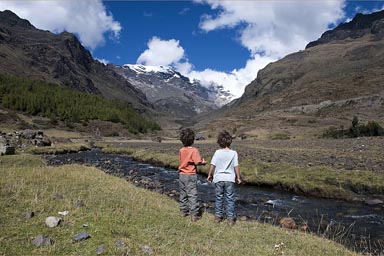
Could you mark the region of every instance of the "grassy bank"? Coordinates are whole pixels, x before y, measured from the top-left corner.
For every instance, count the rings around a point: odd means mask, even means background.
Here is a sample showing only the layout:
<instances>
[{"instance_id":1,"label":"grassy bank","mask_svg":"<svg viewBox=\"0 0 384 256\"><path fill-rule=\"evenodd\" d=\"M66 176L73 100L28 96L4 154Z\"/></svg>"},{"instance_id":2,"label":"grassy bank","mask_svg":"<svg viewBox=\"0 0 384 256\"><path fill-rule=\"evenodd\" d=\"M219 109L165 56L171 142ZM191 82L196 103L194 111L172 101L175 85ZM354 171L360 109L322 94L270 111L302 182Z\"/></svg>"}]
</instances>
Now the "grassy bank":
<instances>
[{"instance_id":1,"label":"grassy bank","mask_svg":"<svg viewBox=\"0 0 384 256\"><path fill-rule=\"evenodd\" d=\"M249 184L252 184L271 187L296 193L325 198L334 198L348 200L358 200L363 201L372 197L384 194L384 173L364 170L351 170L335 169L331 167L323 166L299 166L289 163L271 162L267 161L263 162L255 159L254 155L249 155L246 159L241 159L240 163L243 180ZM177 169L178 161L178 157L177 153L180 145L175 143L167 145L156 143L141 145L138 143L128 143L123 147L110 144L99 144L105 153L127 154L131 155L137 160ZM200 149L202 156L211 156L214 151L214 146L208 149L204 144L196 146ZM207 174L209 165L198 167L201 172ZM207 161L210 162L210 157L206 157Z\"/></svg>"},{"instance_id":2,"label":"grassy bank","mask_svg":"<svg viewBox=\"0 0 384 256\"><path fill-rule=\"evenodd\" d=\"M39 157L27 155L17 155L0 157L0 207L1 211L0 226L0 255L96 255L96 249L104 246L106 255L260 255L356 255L338 244L312 235L252 222L240 222L232 228L224 224L214 224L212 215L205 213L199 222L193 223L187 219L179 217L177 202L167 197L136 187L122 179L108 175L95 168L72 165L57 167L47 167ZM49 216L61 217L57 213L64 210L69 210L68 216L61 216L64 222L55 228L44 227L45 218ZM56 242L52 245L39 247L33 246L30 240L40 234L48 235ZM72 237L83 231L88 232L92 238L76 243L72 241ZM29 211L35 212L35 217L28 219L23 216ZM84 207L76 207L73 203L81 199L84 203ZM119 240L124 246L116 246ZM62 194L62 198L56 196Z\"/></svg>"},{"instance_id":3,"label":"grassy bank","mask_svg":"<svg viewBox=\"0 0 384 256\"><path fill-rule=\"evenodd\" d=\"M75 153L81 151L91 150L91 145L84 143L69 143L67 144L60 144L51 146L41 147L30 147L26 148L25 152L27 153L34 154L56 154Z\"/></svg>"}]
</instances>

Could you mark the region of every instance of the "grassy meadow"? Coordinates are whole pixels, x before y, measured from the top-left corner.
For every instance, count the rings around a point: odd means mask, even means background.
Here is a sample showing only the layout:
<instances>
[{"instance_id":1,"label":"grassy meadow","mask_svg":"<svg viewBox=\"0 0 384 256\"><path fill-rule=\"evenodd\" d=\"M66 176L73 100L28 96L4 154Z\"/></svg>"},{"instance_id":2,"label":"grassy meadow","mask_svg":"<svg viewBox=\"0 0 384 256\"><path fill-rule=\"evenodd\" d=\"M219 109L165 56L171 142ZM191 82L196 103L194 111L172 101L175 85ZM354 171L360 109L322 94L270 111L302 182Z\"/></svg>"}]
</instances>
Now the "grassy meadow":
<instances>
[{"instance_id":1,"label":"grassy meadow","mask_svg":"<svg viewBox=\"0 0 384 256\"><path fill-rule=\"evenodd\" d=\"M342 246L333 242L313 235L254 222L239 222L233 227L227 226L226 223L214 224L212 215L205 213L200 221L193 223L187 218L179 217L177 202L166 196L136 187L123 179L109 175L95 168L76 165L69 165L57 167L48 167L40 157L24 154L23 155L5 156L0 157L0 207L1 211L0 222L0 255L95 255L98 248L105 246L102 255L333 255L357 255ZM31 243L32 239L40 234L48 236L54 240L54 245L38 247ZM61 217L63 221L57 228L49 228L44 225L45 218L49 216ZM73 236L84 231L90 233L91 239L78 242L71 241ZM24 216L28 211L33 211L35 216L29 219ZM77 207L73 203L81 199L85 206ZM58 211L69 211L68 216L59 216ZM53 195L63 195L61 198Z\"/></svg>"}]
</instances>

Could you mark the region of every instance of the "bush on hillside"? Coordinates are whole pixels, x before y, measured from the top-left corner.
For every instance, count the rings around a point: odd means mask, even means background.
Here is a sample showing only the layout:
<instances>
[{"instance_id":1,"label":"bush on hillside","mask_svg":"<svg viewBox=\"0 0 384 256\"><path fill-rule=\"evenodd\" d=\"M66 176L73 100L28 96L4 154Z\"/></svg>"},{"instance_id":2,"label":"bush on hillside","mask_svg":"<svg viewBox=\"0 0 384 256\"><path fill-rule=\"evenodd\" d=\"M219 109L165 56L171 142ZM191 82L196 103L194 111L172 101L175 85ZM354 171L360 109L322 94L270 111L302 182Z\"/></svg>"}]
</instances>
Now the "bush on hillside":
<instances>
[{"instance_id":1,"label":"bush on hillside","mask_svg":"<svg viewBox=\"0 0 384 256\"><path fill-rule=\"evenodd\" d=\"M384 129L378 122L374 121L370 121L366 124L359 124L359 122L358 117L354 116L352 122L351 126L347 129L340 127L340 129L333 127L328 128L323 134L323 137L338 138L353 138L360 137L380 136L384 136Z\"/></svg>"}]
</instances>

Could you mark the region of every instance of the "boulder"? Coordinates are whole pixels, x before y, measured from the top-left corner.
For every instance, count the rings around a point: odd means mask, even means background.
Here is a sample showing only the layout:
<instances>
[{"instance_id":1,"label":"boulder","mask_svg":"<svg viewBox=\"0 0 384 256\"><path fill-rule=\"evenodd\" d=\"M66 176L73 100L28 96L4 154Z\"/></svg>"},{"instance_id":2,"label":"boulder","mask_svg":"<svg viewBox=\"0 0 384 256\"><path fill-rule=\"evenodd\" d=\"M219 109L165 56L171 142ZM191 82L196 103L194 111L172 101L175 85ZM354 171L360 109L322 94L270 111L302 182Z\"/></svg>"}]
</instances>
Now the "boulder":
<instances>
[{"instance_id":1,"label":"boulder","mask_svg":"<svg viewBox=\"0 0 384 256\"><path fill-rule=\"evenodd\" d=\"M0 145L0 155L14 155L15 153L15 147L7 145L1 144Z\"/></svg>"},{"instance_id":2,"label":"boulder","mask_svg":"<svg viewBox=\"0 0 384 256\"><path fill-rule=\"evenodd\" d=\"M53 228L54 227L58 226L62 219L57 217L51 216L50 216L46 218L45 222L46 226Z\"/></svg>"}]
</instances>

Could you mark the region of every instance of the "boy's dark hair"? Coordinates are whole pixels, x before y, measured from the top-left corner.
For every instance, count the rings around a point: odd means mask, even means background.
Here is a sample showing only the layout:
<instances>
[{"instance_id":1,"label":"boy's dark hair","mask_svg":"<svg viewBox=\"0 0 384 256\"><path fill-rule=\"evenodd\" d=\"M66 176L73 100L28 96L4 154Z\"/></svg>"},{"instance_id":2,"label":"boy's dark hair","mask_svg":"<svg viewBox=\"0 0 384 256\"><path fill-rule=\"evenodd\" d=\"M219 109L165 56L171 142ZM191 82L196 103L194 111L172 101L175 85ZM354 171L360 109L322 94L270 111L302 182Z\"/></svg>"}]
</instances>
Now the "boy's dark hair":
<instances>
[{"instance_id":1,"label":"boy's dark hair","mask_svg":"<svg viewBox=\"0 0 384 256\"><path fill-rule=\"evenodd\" d=\"M225 148L230 146L232 142L232 137L229 132L228 133L225 129L224 131L220 132L217 139L217 142L221 148Z\"/></svg>"},{"instance_id":2,"label":"boy's dark hair","mask_svg":"<svg viewBox=\"0 0 384 256\"><path fill-rule=\"evenodd\" d=\"M180 137L179 137L184 146L190 146L194 143L195 137L195 133L192 129L188 128L184 128L180 133Z\"/></svg>"}]
</instances>

